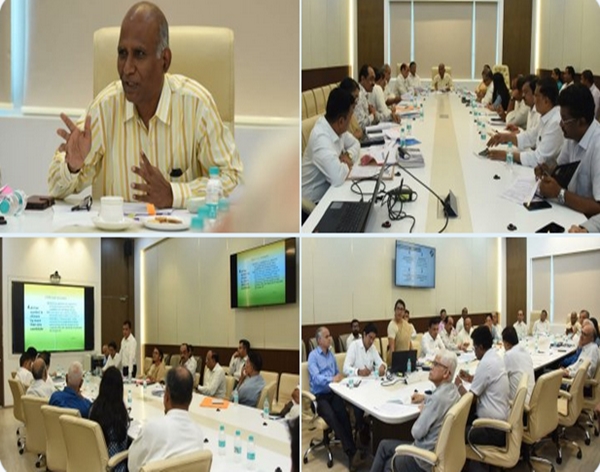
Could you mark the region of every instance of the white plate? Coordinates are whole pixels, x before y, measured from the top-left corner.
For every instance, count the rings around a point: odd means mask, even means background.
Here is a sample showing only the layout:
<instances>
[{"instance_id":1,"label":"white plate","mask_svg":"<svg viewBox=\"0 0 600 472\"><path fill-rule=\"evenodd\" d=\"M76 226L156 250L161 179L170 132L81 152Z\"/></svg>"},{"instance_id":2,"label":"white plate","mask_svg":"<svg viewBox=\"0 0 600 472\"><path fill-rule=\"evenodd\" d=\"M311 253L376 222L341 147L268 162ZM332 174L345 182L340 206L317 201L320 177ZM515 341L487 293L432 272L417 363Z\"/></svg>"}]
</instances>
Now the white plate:
<instances>
[{"instance_id":1,"label":"white plate","mask_svg":"<svg viewBox=\"0 0 600 472\"><path fill-rule=\"evenodd\" d=\"M144 226L149 229L161 231L183 231L189 229L190 225L189 221L182 220L181 218L177 218L182 222L180 223L165 223L155 222L154 217L144 220Z\"/></svg>"},{"instance_id":2,"label":"white plate","mask_svg":"<svg viewBox=\"0 0 600 472\"><path fill-rule=\"evenodd\" d=\"M121 231L125 230L129 228L134 224L134 220L130 218L123 218L123 220L116 222L108 222L104 220L101 217L97 216L92 218L94 225L100 229L106 231Z\"/></svg>"}]
</instances>

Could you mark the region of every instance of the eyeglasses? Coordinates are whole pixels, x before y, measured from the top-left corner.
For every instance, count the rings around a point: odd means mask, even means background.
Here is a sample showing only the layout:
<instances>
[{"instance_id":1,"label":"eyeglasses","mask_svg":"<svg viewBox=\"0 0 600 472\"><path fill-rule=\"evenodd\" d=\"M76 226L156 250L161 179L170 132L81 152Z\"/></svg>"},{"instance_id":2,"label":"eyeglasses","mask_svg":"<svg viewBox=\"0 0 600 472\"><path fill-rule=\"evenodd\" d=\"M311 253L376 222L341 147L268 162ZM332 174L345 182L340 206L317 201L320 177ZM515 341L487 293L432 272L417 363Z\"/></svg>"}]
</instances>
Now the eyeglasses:
<instances>
[{"instance_id":1,"label":"eyeglasses","mask_svg":"<svg viewBox=\"0 0 600 472\"><path fill-rule=\"evenodd\" d=\"M560 119L560 126L564 126L573 122L577 120L577 118L570 118L572 119L564 120Z\"/></svg>"},{"instance_id":2,"label":"eyeglasses","mask_svg":"<svg viewBox=\"0 0 600 472\"><path fill-rule=\"evenodd\" d=\"M432 366L435 367L442 367L446 369L448 369L448 367L443 364L440 363L434 360L432 363Z\"/></svg>"},{"instance_id":3,"label":"eyeglasses","mask_svg":"<svg viewBox=\"0 0 600 472\"><path fill-rule=\"evenodd\" d=\"M87 195L79 204L72 207L70 211L84 211L82 210L90 211L90 210L92 206L93 200L91 195Z\"/></svg>"}]
</instances>

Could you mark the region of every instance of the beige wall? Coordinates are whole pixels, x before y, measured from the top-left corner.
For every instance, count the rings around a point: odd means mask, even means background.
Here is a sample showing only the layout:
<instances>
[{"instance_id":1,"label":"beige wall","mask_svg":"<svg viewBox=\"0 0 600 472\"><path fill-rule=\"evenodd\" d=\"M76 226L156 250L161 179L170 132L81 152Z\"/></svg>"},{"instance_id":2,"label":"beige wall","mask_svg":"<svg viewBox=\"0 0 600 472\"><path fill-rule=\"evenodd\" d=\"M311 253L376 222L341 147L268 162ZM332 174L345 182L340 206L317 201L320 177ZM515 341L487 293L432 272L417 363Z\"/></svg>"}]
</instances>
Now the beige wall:
<instances>
[{"instance_id":1,"label":"beige wall","mask_svg":"<svg viewBox=\"0 0 600 472\"><path fill-rule=\"evenodd\" d=\"M170 25L224 26L233 29L235 38L235 115L270 117L298 117L299 63L299 0L258 0L251 2L243 0L181 0L175 1L155 0L165 13ZM129 5L134 3L115 0L55 0L51 2L40 1L28 2L29 36L28 61L24 105L36 107L84 108L92 98L92 48L93 32L100 27L119 25Z\"/></svg>"},{"instance_id":2,"label":"beige wall","mask_svg":"<svg viewBox=\"0 0 600 472\"><path fill-rule=\"evenodd\" d=\"M10 13L10 2L5 2L3 5L0 1L0 86L0 104L11 102L11 88L10 43L11 32L10 23L11 14Z\"/></svg>"},{"instance_id":3,"label":"beige wall","mask_svg":"<svg viewBox=\"0 0 600 472\"><path fill-rule=\"evenodd\" d=\"M350 0L302 0L302 69L306 70L318 68L332 67L351 64L349 39L350 27Z\"/></svg>"},{"instance_id":4,"label":"beige wall","mask_svg":"<svg viewBox=\"0 0 600 472\"><path fill-rule=\"evenodd\" d=\"M488 311L500 306L498 290L499 256L499 239L492 238L398 238L436 248L436 289L399 288L394 285L395 238L302 238L302 324L344 322L356 317L362 321L392 317L395 300L402 297L414 317L430 316L445 307L450 313L457 313L466 305L471 312Z\"/></svg>"},{"instance_id":5,"label":"beige wall","mask_svg":"<svg viewBox=\"0 0 600 472\"><path fill-rule=\"evenodd\" d=\"M144 338L143 342L161 344L176 344L188 342L194 345L221 347L236 347L240 338L248 338L254 347L270 349L298 349L299 329L299 303L269 307L246 309L230 309L229 260L230 254L271 242L277 239L243 238L176 238L162 241L142 251L141 272L141 319Z\"/></svg>"}]
</instances>

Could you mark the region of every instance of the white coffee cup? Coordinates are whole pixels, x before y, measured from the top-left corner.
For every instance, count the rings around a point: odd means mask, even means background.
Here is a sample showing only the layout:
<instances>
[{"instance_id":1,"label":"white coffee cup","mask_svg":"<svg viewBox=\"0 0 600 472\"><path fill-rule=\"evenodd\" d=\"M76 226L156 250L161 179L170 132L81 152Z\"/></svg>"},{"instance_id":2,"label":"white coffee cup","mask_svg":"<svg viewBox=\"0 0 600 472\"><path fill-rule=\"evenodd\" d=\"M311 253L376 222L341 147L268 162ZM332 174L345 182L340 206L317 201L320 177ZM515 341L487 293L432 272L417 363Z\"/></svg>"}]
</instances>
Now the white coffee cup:
<instances>
[{"instance_id":1,"label":"white coffee cup","mask_svg":"<svg viewBox=\"0 0 600 472\"><path fill-rule=\"evenodd\" d=\"M123 197L117 196L105 196L101 198L100 217L103 221L108 222L117 222L122 221L124 217L123 210L124 200L123 202Z\"/></svg>"}]
</instances>

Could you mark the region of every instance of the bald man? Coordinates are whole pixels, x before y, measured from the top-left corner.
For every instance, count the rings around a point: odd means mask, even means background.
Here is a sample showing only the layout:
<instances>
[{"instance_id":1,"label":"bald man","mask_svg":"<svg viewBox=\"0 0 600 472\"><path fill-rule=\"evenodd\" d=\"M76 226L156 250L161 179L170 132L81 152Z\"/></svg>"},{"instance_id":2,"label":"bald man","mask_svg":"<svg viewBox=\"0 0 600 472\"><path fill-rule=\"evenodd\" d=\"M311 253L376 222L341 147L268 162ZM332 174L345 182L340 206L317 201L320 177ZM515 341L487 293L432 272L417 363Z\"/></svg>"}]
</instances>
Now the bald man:
<instances>
[{"instance_id":1,"label":"bald man","mask_svg":"<svg viewBox=\"0 0 600 472\"><path fill-rule=\"evenodd\" d=\"M587 377L592 379L595 375L599 359L599 351L597 346L595 343L595 337L596 333L593 324L587 322L581 329L581 333L579 341L579 347L581 348L581 352L577 360L572 365L562 368L563 373L563 377L574 377L579 367L585 360L589 360L590 362L587 372Z\"/></svg>"},{"instance_id":2,"label":"bald man","mask_svg":"<svg viewBox=\"0 0 600 472\"><path fill-rule=\"evenodd\" d=\"M44 361L40 356L32 363L32 373L34 381L29 387L26 392L26 394L43 398L49 398L56 390L47 383L47 367Z\"/></svg>"},{"instance_id":3,"label":"bald man","mask_svg":"<svg viewBox=\"0 0 600 472\"><path fill-rule=\"evenodd\" d=\"M445 66L442 62L438 67L438 74L434 78L432 84L432 88L437 91L441 91L445 92L453 90L453 83L452 78L447 72L446 74Z\"/></svg>"},{"instance_id":4,"label":"bald man","mask_svg":"<svg viewBox=\"0 0 600 472\"><path fill-rule=\"evenodd\" d=\"M66 386L62 391L58 391L52 394L49 401L49 405L64 408L73 408L79 410L82 418L88 418L91 405L91 401L83 396L81 392L81 387L83 384L83 369L81 363L77 362L73 362L70 366L66 378Z\"/></svg>"},{"instance_id":5,"label":"bald man","mask_svg":"<svg viewBox=\"0 0 600 472\"><path fill-rule=\"evenodd\" d=\"M232 135L223 124L212 95L202 85L184 76L168 74L172 56L169 46L168 23L162 11L153 3L141 2L130 8L122 22L118 46L117 67L120 80L109 84L93 101L82 118L75 124L64 113L60 116L67 128L56 131L64 140L55 153L49 169L48 180L50 192L54 197L63 198L73 193L79 193L100 177L103 195L120 195L127 201L149 202L160 208L183 207L190 196L204 196L210 167L218 167L225 195L229 195L239 182L243 169Z\"/></svg>"}]
</instances>

